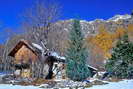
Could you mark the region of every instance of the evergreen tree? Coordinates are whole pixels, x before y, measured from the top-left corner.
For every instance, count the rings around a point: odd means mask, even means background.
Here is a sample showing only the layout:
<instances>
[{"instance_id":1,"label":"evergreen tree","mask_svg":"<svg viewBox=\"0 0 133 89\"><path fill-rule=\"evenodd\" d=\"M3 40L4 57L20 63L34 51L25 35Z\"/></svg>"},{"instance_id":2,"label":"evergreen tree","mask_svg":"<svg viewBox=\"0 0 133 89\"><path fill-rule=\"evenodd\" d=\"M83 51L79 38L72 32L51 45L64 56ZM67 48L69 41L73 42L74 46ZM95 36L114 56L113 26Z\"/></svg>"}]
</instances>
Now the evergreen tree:
<instances>
[{"instance_id":1,"label":"evergreen tree","mask_svg":"<svg viewBox=\"0 0 133 89\"><path fill-rule=\"evenodd\" d=\"M86 65L86 61L87 55L88 55L86 50L83 46L84 42L84 37L81 32L80 21L78 20L74 20L73 22L73 26L71 31L70 34L69 48L68 48L66 56L67 60L67 66L66 73L68 77L69 78L75 81L80 81L88 77L90 74L89 70Z\"/></svg>"},{"instance_id":2,"label":"evergreen tree","mask_svg":"<svg viewBox=\"0 0 133 89\"><path fill-rule=\"evenodd\" d=\"M107 70L107 71L112 73L115 77L122 78L133 78L133 43L129 42L128 40L128 36L127 34L125 35L124 36L120 41L119 40L115 48L113 49L112 54L112 58L110 58L105 66L105 67Z\"/></svg>"}]
</instances>

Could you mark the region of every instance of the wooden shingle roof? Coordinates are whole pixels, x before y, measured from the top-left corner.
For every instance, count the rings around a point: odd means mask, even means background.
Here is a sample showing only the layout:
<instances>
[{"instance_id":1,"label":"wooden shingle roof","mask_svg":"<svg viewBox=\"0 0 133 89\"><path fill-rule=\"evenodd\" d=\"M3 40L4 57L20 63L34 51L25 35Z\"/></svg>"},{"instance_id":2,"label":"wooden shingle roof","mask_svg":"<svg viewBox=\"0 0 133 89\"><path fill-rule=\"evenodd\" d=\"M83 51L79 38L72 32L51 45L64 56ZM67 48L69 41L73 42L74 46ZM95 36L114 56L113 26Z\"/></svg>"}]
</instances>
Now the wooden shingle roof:
<instances>
[{"instance_id":1,"label":"wooden shingle roof","mask_svg":"<svg viewBox=\"0 0 133 89\"><path fill-rule=\"evenodd\" d=\"M15 55L22 46L24 45L29 49L36 55L37 55L36 51L35 50L26 40L22 39L16 44L16 46L9 52L8 56L10 56L14 57Z\"/></svg>"}]
</instances>

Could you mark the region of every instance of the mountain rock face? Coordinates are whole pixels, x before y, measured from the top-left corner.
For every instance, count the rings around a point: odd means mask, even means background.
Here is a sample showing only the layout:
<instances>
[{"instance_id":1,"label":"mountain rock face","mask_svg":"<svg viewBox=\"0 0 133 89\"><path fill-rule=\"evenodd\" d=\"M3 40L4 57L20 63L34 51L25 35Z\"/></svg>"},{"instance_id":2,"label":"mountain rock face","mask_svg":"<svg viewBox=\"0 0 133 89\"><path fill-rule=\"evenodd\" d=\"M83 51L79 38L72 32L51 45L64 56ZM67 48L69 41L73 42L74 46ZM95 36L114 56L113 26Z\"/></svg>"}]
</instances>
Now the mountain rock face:
<instances>
[{"instance_id":1,"label":"mountain rock face","mask_svg":"<svg viewBox=\"0 0 133 89\"><path fill-rule=\"evenodd\" d=\"M94 35L98 34L99 26L104 25L110 33L111 32L115 32L116 28L119 27L124 27L124 28L128 26L128 24L133 24L133 16L127 14L125 15L117 15L113 17L106 20L101 19L97 19L92 21L80 20L81 27L82 33L83 33L85 38L89 36L96 36ZM68 41L69 33L69 32L72 28L73 19L69 19L71 20L64 20L56 22L53 27L54 28L50 35L51 39L50 42L56 43L57 45L55 48L53 45L53 49L54 47L56 51L57 49L60 54L64 56L66 43L64 42ZM92 60L94 59L92 58L90 59L89 59L88 63L91 63L91 59ZM53 35L52 33L53 31Z\"/></svg>"},{"instance_id":2,"label":"mountain rock face","mask_svg":"<svg viewBox=\"0 0 133 89\"><path fill-rule=\"evenodd\" d=\"M92 21L80 20L81 28L82 26L82 31L85 36L85 37L89 35L97 34L98 32L99 25L104 24L102 25L106 25L105 26L108 30L112 32L112 31L116 31L114 30L119 26L125 27L126 26L129 24L133 24L133 17L131 15L125 14L127 15L117 15L113 17L106 20L101 19L97 19ZM69 19L71 20L66 20L57 22L56 25L64 27L63 28L64 32L71 30L72 24L73 19Z\"/></svg>"}]
</instances>

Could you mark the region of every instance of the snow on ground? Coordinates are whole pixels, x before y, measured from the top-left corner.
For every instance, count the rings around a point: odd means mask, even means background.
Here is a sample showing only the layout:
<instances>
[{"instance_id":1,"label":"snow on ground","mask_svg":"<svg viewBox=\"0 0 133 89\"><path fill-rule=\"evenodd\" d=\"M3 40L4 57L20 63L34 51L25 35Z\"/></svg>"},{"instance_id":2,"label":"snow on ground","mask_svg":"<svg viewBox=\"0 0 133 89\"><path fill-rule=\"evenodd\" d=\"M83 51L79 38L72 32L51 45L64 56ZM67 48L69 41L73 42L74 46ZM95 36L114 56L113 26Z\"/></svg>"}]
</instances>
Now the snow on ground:
<instances>
[{"instance_id":1,"label":"snow on ground","mask_svg":"<svg viewBox=\"0 0 133 89\"><path fill-rule=\"evenodd\" d=\"M133 80L123 80L125 81L115 82L110 82L109 84L103 85L96 85L92 87L88 88L85 89L133 89ZM0 89L45 89L43 88L39 88L39 86L22 86L18 85L4 84L0 84ZM66 89L70 89L68 88L63 88Z\"/></svg>"},{"instance_id":2,"label":"snow on ground","mask_svg":"<svg viewBox=\"0 0 133 89\"><path fill-rule=\"evenodd\" d=\"M103 85L96 85L92 87L86 89L133 89L133 80L123 80L125 81L115 82L110 82L109 84Z\"/></svg>"},{"instance_id":3,"label":"snow on ground","mask_svg":"<svg viewBox=\"0 0 133 89\"><path fill-rule=\"evenodd\" d=\"M40 88L36 86L22 86L18 85L6 84L0 84L0 89L43 89L41 88Z\"/></svg>"}]
</instances>

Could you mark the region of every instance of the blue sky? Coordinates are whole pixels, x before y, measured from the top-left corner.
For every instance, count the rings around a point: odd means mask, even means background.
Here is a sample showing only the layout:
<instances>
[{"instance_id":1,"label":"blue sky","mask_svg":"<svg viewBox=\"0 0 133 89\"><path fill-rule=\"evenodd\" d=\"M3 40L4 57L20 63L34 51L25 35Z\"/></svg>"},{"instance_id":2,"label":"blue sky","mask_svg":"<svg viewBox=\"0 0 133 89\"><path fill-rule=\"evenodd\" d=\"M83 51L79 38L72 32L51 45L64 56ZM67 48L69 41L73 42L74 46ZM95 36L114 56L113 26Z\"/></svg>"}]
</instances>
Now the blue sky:
<instances>
[{"instance_id":1,"label":"blue sky","mask_svg":"<svg viewBox=\"0 0 133 89\"><path fill-rule=\"evenodd\" d=\"M130 14L130 13L133 8L133 0L55 0L59 2L62 8L62 17L59 19L68 19L77 17L77 16L82 19L87 20L93 20L97 18L103 19L107 19L117 14ZM25 9L31 6L35 0L0 0L0 43L3 43L6 38L8 37L5 33L4 28L11 28L14 32L18 32L20 31L16 29L19 28L20 24L21 15Z\"/></svg>"}]
</instances>

